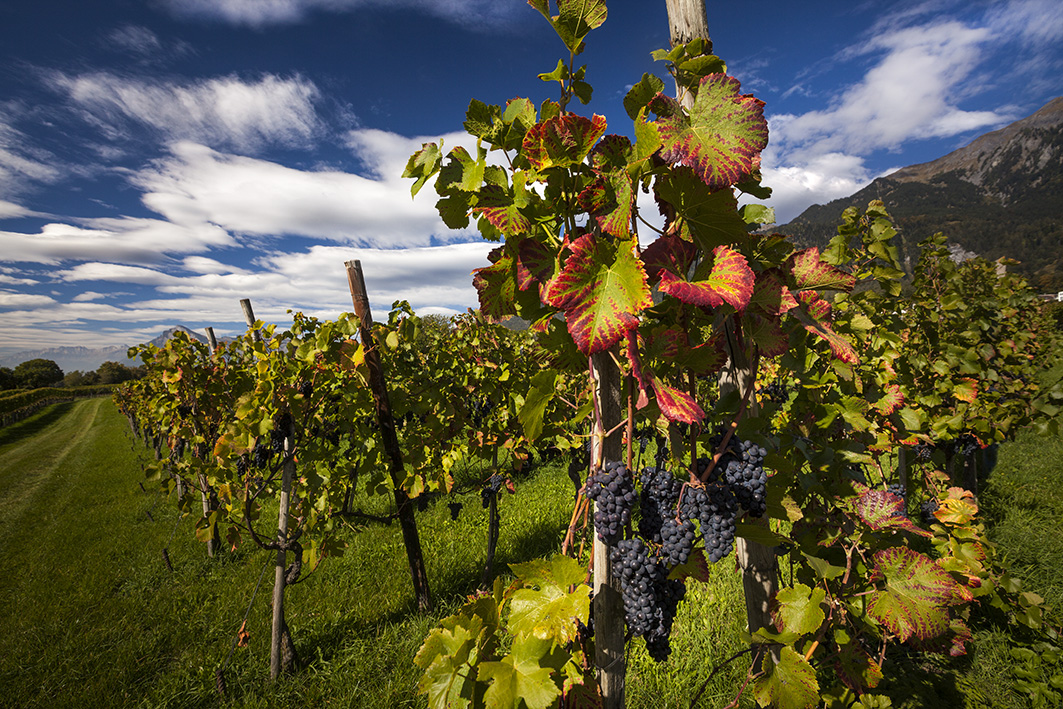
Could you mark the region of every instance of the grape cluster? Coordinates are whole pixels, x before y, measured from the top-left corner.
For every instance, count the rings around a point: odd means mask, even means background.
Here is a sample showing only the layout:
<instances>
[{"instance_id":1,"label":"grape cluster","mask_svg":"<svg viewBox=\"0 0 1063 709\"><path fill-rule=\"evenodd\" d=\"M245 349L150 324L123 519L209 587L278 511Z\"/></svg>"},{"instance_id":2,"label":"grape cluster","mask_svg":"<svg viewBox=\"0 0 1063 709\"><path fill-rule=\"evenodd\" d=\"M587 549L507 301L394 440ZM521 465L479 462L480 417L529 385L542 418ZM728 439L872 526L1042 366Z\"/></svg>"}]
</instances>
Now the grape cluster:
<instances>
[{"instance_id":1,"label":"grape cluster","mask_svg":"<svg viewBox=\"0 0 1063 709\"><path fill-rule=\"evenodd\" d=\"M658 661L665 660L670 652L669 636L678 606L685 593L685 586L682 582L668 579L666 568L660 559L656 557L640 538L622 540L612 549L611 556L615 574L618 578L628 627L633 635L644 637L651 657Z\"/></svg>"},{"instance_id":2,"label":"grape cluster","mask_svg":"<svg viewBox=\"0 0 1063 709\"><path fill-rule=\"evenodd\" d=\"M723 455L709 476L708 483L721 483L730 489L739 505L753 517L761 517L766 511L766 491L767 475L762 464L767 451L753 442L738 440L732 436ZM699 475L703 474L710 462L708 458L700 458L698 462ZM714 447L718 447L723 437L718 434L712 441Z\"/></svg>"},{"instance_id":3,"label":"grape cluster","mask_svg":"<svg viewBox=\"0 0 1063 709\"><path fill-rule=\"evenodd\" d=\"M974 435L969 432L965 432L954 440L950 442L949 446L953 454L958 454L966 458L971 456L979 447L978 439Z\"/></svg>"},{"instance_id":4,"label":"grape cluster","mask_svg":"<svg viewBox=\"0 0 1063 709\"><path fill-rule=\"evenodd\" d=\"M639 532L643 537L656 543L661 543L661 531L663 522L667 519L675 517L675 511L683 485L668 470L658 467L646 467L640 477L641 488Z\"/></svg>"},{"instance_id":5,"label":"grape cluster","mask_svg":"<svg viewBox=\"0 0 1063 709\"><path fill-rule=\"evenodd\" d=\"M461 511L463 507L462 503L458 502L449 502L448 507L452 521L456 521L459 517Z\"/></svg>"},{"instance_id":6,"label":"grape cluster","mask_svg":"<svg viewBox=\"0 0 1063 709\"><path fill-rule=\"evenodd\" d=\"M621 537L625 526L630 520L630 514L635 501L638 497L634 487L632 476L622 462L610 462L603 468L588 477L585 494L591 500L595 502L594 525L599 538L606 544L615 544Z\"/></svg>"},{"instance_id":7,"label":"grape cluster","mask_svg":"<svg viewBox=\"0 0 1063 709\"><path fill-rule=\"evenodd\" d=\"M914 448L917 460L923 462L931 460L933 452L933 446L927 443L919 443Z\"/></svg>"},{"instance_id":8,"label":"grape cluster","mask_svg":"<svg viewBox=\"0 0 1063 709\"><path fill-rule=\"evenodd\" d=\"M494 474L488 481L487 485L481 489L482 507L487 510L492 499L498 494L505 479L502 475Z\"/></svg>"},{"instance_id":9,"label":"grape cluster","mask_svg":"<svg viewBox=\"0 0 1063 709\"><path fill-rule=\"evenodd\" d=\"M769 384L759 392L763 398L776 404L785 402L789 399L790 393L789 388L780 381L776 381Z\"/></svg>"},{"instance_id":10,"label":"grape cluster","mask_svg":"<svg viewBox=\"0 0 1063 709\"><path fill-rule=\"evenodd\" d=\"M735 496L727 486L718 483L710 482L704 487L688 487L684 492L680 507L680 518L687 520L698 520L710 563L715 563L729 555L733 549L736 529L736 522L740 512Z\"/></svg>"},{"instance_id":11,"label":"grape cluster","mask_svg":"<svg viewBox=\"0 0 1063 709\"><path fill-rule=\"evenodd\" d=\"M887 492L900 498L902 504L901 509L894 512L892 516L895 517L907 517L907 509L906 490L904 486L898 483L892 483L887 486Z\"/></svg>"},{"instance_id":12,"label":"grape cluster","mask_svg":"<svg viewBox=\"0 0 1063 709\"><path fill-rule=\"evenodd\" d=\"M939 521L934 513L939 509L940 505L939 501L935 498L931 498L922 502L920 508L920 515L921 519L924 524L933 524Z\"/></svg>"}]
</instances>

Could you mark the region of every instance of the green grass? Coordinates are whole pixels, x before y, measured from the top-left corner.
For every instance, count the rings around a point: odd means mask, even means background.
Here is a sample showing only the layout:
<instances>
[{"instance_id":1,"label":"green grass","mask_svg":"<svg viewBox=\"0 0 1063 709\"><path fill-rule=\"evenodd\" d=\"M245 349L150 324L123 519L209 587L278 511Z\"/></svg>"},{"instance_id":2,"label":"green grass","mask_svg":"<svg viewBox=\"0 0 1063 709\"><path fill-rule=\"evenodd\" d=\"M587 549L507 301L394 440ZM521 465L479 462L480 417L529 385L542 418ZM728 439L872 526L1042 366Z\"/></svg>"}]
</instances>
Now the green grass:
<instances>
[{"instance_id":1,"label":"green grass","mask_svg":"<svg viewBox=\"0 0 1063 709\"><path fill-rule=\"evenodd\" d=\"M125 421L108 400L95 399L54 406L15 426L0 429L0 521L7 536L0 548L0 627L5 630L0 662L0 706L265 707L307 706L422 707L427 703L414 692L419 673L411 661L426 633L478 586L486 549L487 515L475 493L460 498L466 504L458 520L450 520L446 497L435 499L417 518L436 609L432 614L417 613L398 524L352 523L342 531L349 549L288 590L286 613L304 667L275 685L267 679L272 558L248 546L210 561L192 534L192 518L180 519L174 505L143 480L142 464L151 453L132 441ZM1063 496L1056 483L1063 477L1063 443L1025 436L1001 449L1000 461L982 494L994 537L1026 583L1059 607L1063 592L1063 531L1059 527ZM673 632L673 655L666 663L653 663L639 640L629 644L628 707L686 707L716 665L740 650L744 616L741 579L731 560L713 566L709 584L690 584ZM957 661L891 658L894 680L885 684L897 707L1024 707L1025 700L1012 690L1007 637L988 621L980 625L972 654ZM561 462L543 465L517 479L516 494L501 496L501 532L495 567L557 551L571 512L574 491ZM719 707L731 702L749 661L745 656L713 675L698 706ZM251 643L234 651L225 673L230 698L222 700L215 691L215 670L225 662L263 567L268 566L248 619ZM362 498L354 505L366 511L387 512L387 500ZM164 546L174 566L172 574L161 560Z\"/></svg>"}]
</instances>

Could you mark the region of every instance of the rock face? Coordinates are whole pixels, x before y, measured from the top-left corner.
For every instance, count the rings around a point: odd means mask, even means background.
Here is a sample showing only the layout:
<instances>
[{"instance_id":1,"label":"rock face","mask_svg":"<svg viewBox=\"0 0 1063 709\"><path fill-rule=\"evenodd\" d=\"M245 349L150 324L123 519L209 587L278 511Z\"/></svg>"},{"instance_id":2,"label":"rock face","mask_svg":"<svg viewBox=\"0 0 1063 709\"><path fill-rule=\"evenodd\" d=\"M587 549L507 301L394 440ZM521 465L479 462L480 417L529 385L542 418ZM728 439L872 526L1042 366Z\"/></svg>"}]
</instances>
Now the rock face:
<instances>
[{"instance_id":1,"label":"rock face","mask_svg":"<svg viewBox=\"0 0 1063 709\"><path fill-rule=\"evenodd\" d=\"M842 211L849 206L864 208L872 199L882 199L900 228L900 247L908 269L918 258L918 243L937 232L945 233L950 242L991 261L1003 257L1020 262L1015 268L1029 279L1034 287L1047 291L1063 290L1063 97L1059 97L1029 117L979 137L966 146L936 160L903 168L874 182L853 195L824 205L815 205L777 231L793 235L800 244L823 245L834 235Z\"/></svg>"}]
</instances>

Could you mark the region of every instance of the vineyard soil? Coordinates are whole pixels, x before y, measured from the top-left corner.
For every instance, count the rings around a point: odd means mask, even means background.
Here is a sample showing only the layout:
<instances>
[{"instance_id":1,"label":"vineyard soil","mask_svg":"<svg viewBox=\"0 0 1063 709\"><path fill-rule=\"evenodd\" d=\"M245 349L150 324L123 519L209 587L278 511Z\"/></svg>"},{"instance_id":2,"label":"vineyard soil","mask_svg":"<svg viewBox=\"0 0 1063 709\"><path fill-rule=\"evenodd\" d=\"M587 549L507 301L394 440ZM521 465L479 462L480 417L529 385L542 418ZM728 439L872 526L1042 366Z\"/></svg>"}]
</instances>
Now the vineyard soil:
<instances>
[{"instance_id":1,"label":"vineyard soil","mask_svg":"<svg viewBox=\"0 0 1063 709\"><path fill-rule=\"evenodd\" d=\"M0 549L0 626L6 630L0 660L0 706L37 707L80 706L320 706L397 707L425 705L413 691L420 674L411 661L426 634L478 585L486 550L487 515L476 492L458 498L464 505L457 522L451 520L445 496L418 514L428 572L440 605L432 616L416 613L398 525L353 523L344 534L349 547L344 558L330 560L290 590L288 618L305 665L297 675L273 685L268 682L269 582L264 580L249 616L250 644L236 649L226 670L229 701L222 701L215 689L215 670L224 663L268 555L244 546L210 561L172 504L142 475L141 466L152 454L131 439L126 422L109 400L96 399L55 406L0 432L0 519L7 539ZM997 525L993 534L1032 589L1059 605L1063 585L1055 560L1063 554L1063 541L1052 523L1061 505L1055 483L1063 473L1059 442L1028 437L1000 449L1000 463L983 495ZM710 583L692 587L677 619L672 659L658 666L649 660L640 641L630 644L629 707L686 706L714 666L741 649L742 586L732 563L715 565ZM978 629L972 657L906 668L904 686L895 687L894 706L1023 707L1024 698L1011 691L1010 660L1004 640L987 624ZM558 549L571 512L572 488L562 460L516 478L516 494L500 498L501 530L495 569ZM745 671L742 659L713 676L699 706L720 706L729 702ZM388 514L383 497L359 499L354 506L370 513ZM169 572L161 556L166 547L175 571Z\"/></svg>"}]
</instances>

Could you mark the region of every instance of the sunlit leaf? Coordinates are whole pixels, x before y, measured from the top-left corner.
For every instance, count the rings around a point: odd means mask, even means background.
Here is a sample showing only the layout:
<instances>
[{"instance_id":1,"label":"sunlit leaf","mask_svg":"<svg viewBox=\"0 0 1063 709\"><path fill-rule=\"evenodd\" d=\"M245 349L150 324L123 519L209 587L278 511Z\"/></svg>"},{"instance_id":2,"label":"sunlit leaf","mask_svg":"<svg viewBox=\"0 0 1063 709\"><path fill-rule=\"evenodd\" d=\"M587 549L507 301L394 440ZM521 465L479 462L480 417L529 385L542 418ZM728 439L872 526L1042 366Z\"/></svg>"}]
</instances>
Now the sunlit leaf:
<instances>
[{"instance_id":1,"label":"sunlit leaf","mask_svg":"<svg viewBox=\"0 0 1063 709\"><path fill-rule=\"evenodd\" d=\"M779 709L811 709L819 705L819 688L815 669L791 647L783 646L779 653L779 663L772 665L769 659L766 664L770 667L767 674L754 681L754 694L761 706L770 706Z\"/></svg>"},{"instance_id":2,"label":"sunlit leaf","mask_svg":"<svg viewBox=\"0 0 1063 709\"><path fill-rule=\"evenodd\" d=\"M924 640L939 636L949 628L948 606L963 601L969 601L972 597L969 591L955 582L951 576L931 559L907 547L893 547L876 553L872 581L884 581L883 588L872 593L867 607L869 615L888 627L902 642L913 636Z\"/></svg>"},{"instance_id":3,"label":"sunlit leaf","mask_svg":"<svg viewBox=\"0 0 1063 709\"><path fill-rule=\"evenodd\" d=\"M692 168L702 181L712 189L722 189L738 182L759 166L760 152L767 146L768 134L767 123L763 114L764 103L751 95L739 95L740 85L738 80L724 74L712 74L701 79L695 102L688 116L668 110L657 121L662 143L661 157L667 162L680 163ZM655 99L652 106L656 112L659 99Z\"/></svg>"},{"instance_id":4,"label":"sunlit leaf","mask_svg":"<svg viewBox=\"0 0 1063 709\"><path fill-rule=\"evenodd\" d=\"M572 114L562 114L534 125L526 133L523 144L523 154L536 170L542 171L552 167L568 167L582 163L596 143L604 134L606 127L606 119L596 114L592 119Z\"/></svg>"},{"instance_id":5,"label":"sunlit leaf","mask_svg":"<svg viewBox=\"0 0 1063 709\"><path fill-rule=\"evenodd\" d=\"M715 249L711 272L705 280L688 281L668 271L661 272L660 290L684 302L703 307L714 308L726 303L740 311L744 310L753 293L754 275L743 255L726 246L720 246Z\"/></svg>"},{"instance_id":6,"label":"sunlit leaf","mask_svg":"<svg viewBox=\"0 0 1063 709\"><path fill-rule=\"evenodd\" d=\"M775 623L779 630L792 632L802 635L814 633L819 629L825 619L825 613L822 606L827 595L821 587L810 588L803 584L798 583L791 587L780 589L776 595Z\"/></svg>"}]
</instances>

